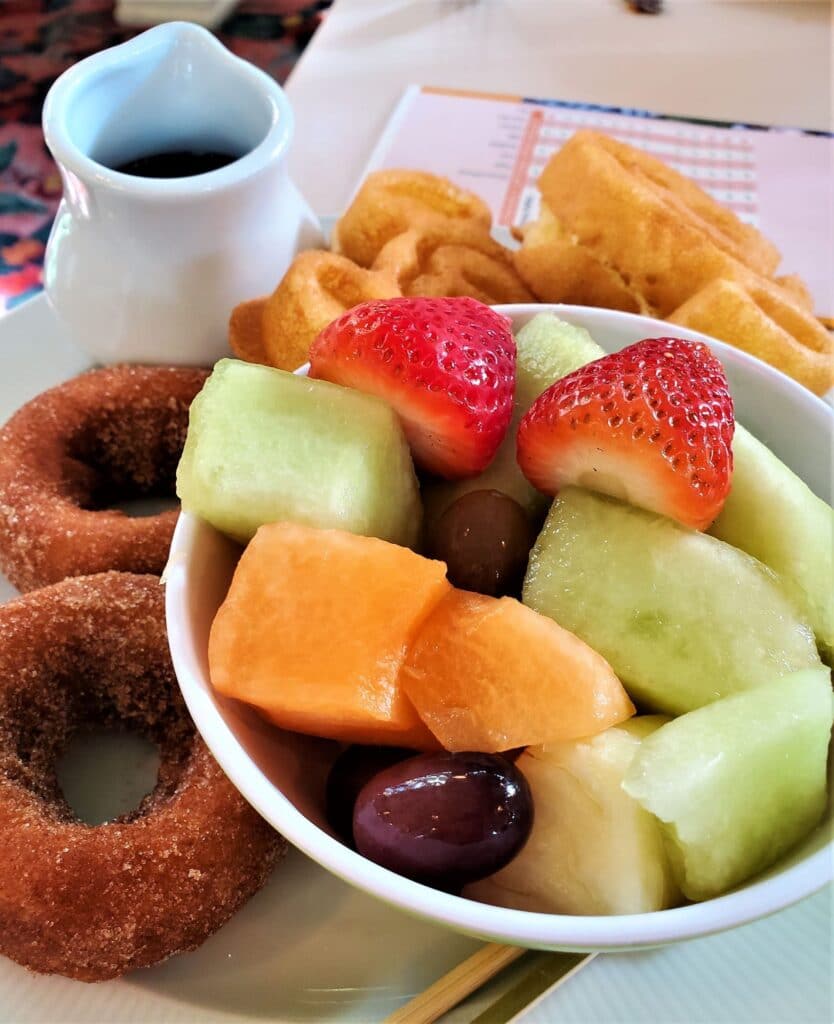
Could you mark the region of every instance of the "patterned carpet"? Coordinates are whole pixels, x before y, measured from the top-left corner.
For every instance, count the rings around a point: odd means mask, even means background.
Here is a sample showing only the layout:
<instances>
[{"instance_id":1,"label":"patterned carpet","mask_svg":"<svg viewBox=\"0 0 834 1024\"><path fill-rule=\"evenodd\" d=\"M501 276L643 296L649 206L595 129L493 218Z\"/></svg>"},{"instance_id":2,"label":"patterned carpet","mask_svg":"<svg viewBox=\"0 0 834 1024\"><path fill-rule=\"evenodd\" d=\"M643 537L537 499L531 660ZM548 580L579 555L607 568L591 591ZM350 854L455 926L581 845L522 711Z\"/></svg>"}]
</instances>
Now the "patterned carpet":
<instances>
[{"instance_id":1,"label":"patterned carpet","mask_svg":"<svg viewBox=\"0 0 834 1024\"><path fill-rule=\"evenodd\" d=\"M42 104L48 89L59 74L85 56L128 39L138 31L121 28L113 21L113 0L0 0L0 314L41 289L42 257L61 190L59 175L45 146L40 125ZM219 38L236 54L252 62L283 83L332 0L314 2L294 0L244 0L218 31Z\"/></svg>"}]
</instances>

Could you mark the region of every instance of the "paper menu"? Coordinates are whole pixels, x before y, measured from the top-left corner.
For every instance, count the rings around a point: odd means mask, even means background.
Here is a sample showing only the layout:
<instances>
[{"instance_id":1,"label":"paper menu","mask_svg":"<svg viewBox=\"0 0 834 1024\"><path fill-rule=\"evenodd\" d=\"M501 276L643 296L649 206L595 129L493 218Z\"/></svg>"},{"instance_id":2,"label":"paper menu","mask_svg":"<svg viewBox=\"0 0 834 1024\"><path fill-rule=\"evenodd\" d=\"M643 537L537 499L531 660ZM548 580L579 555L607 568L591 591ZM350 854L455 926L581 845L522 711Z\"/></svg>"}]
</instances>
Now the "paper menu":
<instances>
[{"instance_id":1,"label":"paper menu","mask_svg":"<svg viewBox=\"0 0 834 1024\"><path fill-rule=\"evenodd\" d=\"M636 111L567 102L409 86L401 98L371 158L368 170L390 167L416 168L444 175L480 195L491 206L496 225L520 224L537 216L539 197L534 182L549 157L579 127L593 127L646 150L697 182L746 221L757 225L783 252L782 273L799 273L810 287L820 314L834 316L834 139L829 134L695 121Z\"/></svg>"}]
</instances>

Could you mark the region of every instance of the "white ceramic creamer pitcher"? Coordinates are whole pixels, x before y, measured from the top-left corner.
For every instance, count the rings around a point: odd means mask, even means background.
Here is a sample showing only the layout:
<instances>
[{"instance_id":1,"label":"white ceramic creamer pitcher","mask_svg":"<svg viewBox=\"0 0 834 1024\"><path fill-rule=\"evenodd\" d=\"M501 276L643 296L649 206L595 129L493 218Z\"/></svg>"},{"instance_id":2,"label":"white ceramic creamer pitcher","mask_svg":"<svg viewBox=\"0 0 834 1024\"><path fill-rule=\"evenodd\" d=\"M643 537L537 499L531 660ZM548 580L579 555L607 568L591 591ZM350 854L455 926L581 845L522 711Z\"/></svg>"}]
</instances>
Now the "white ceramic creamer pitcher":
<instances>
[{"instance_id":1,"label":"white ceramic creamer pitcher","mask_svg":"<svg viewBox=\"0 0 834 1024\"><path fill-rule=\"evenodd\" d=\"M272 291L298 250L322 245L321 228L287 174L287 156L293 133L293 114L283 90L263 72L228 52L208 31L190 24L170 23L153 28L133 40L83 60L61 76L49 92L44 109L44 135L63 176L64 194L50 237L45 258L45 288L51 304L79 346L97 361L206 365L227 352L228 316L236 303ZM173 152L227 152L236 158L218 169L188 177L153 178L114 170L147 155Z\"/></svg>"}]
</instances>

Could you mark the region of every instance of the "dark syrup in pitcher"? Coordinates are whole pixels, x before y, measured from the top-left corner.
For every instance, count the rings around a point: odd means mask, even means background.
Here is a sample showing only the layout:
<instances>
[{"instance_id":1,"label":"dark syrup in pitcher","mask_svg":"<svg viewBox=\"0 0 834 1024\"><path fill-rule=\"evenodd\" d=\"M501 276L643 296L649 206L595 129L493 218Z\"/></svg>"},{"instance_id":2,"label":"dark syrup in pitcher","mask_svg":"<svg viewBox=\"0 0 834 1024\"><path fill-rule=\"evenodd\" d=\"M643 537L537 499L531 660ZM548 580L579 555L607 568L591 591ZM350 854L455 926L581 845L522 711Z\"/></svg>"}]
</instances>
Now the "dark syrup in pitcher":
<instances>
[{"instance_id":1,"label":"dark syrup in pitcher","mask_svg":"<svg viewBox=\"0 0 834 1024\"><path fill-rule=\"evenodd\" d=\"M178 150L151 154L136 158L119 165L114 168L119 173L148 178L185 178L210 172L224 167L238 159L239 155L226 152Z\"/></svg>"}]
</instances>

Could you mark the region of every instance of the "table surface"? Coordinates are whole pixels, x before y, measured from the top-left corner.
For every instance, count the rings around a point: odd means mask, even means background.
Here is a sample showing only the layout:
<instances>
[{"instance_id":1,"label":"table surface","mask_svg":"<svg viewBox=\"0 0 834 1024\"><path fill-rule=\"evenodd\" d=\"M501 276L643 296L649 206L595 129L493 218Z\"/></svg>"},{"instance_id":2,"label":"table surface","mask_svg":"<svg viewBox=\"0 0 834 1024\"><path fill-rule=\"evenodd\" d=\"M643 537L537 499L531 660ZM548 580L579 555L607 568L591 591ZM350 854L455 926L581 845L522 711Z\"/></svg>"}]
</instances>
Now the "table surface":
<instances>
[{"instance_id":1,"label":"table surface","mask_svg":"<svg viewBox=\"0 0 834 1024\"><path fill-rule=\"evenodd\" d=\"M398 98L410 83L640 107L673 114L832 129L830 5L825 3L736 0L666 0L666 12L656 17L631 14L622 0L338 0L290 79L287 88L297 115L297 132L291 159L293 174L315 210L324 215L342 210ZM601 957L525 1014L525 1024L629 1024L650 1019L660 1024L825 1024L832 1020L832 894L822 893L785 913L733 932L666 949ZM470 1002L449 1017L450 1022L471 1020L476 1011ZM56 3L43 7L60 15L64 8Z\"/></svg>"},{"instance_id":2,"label":"table surface","mask_svg":"<svg viewBox=\"0 0 834 1024\"><path fill-rule=\"evenodd\" d=\"M679 115L832 130L831 7L829 3L668 0L660 16L635 15L619 0L337 0L286 85L298 119L290 170L314 209L324 215L343 209L402 90L411 83L635 107ZM654 952L602 958L524 1015L531 1021L631 1023L637 1020L695 1022L720 1020L734 1024L830 1020L831 895L822 894L793 911L731 934ZM746 963L741 977L727 967L752 940L768 929L768 942L757 948L775 951Z\"/></svg>"},{"instance_id":3,"label":"table surface","mask_svg":"<svg viewBox=\"0 0 834 1024\"><path fill-rule=\"evenodd\" d=\"M829 130L832 126L831 4L825 2L729 0L666 0L664 12L656 16L634 14L623 0L338 0L288 80L287 90L298 118L290 168L314 209L326 215L342 210L402 89L411 83L628 106L681 115Z\"/></svg>"}]
</instances>

